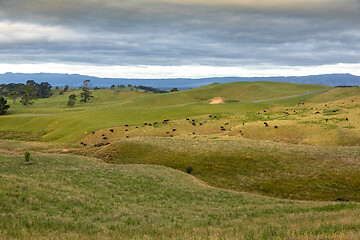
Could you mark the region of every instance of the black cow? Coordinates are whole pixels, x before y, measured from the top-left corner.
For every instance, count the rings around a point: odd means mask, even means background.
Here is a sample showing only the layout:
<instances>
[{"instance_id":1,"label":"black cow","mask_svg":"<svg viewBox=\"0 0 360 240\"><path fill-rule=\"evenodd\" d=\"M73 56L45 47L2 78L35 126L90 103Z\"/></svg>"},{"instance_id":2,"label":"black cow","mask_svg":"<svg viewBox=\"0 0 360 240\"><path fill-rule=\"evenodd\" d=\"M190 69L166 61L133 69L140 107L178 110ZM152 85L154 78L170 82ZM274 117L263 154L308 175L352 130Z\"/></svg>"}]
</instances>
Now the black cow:
<instances>
[{"instance_id":1,"label":"black cow","mask_svg":"<svg viewBox=\"0 0 360 240\"><path fill-rule=\"evenodd\" d=\"M109 131L113 133L114 131L114 129L109 129Z\"/></svg>"}]
</instances>

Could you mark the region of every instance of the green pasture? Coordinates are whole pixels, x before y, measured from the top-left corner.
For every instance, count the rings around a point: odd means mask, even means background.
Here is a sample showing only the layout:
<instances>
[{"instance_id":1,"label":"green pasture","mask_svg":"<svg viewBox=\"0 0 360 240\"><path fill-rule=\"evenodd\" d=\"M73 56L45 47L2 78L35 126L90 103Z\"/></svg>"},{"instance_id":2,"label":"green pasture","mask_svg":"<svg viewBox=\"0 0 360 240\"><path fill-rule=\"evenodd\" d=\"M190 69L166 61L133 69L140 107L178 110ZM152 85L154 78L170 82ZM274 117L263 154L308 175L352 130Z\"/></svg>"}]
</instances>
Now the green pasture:
<instances>
[{"instance_id":1,"label":"green pasture","mask_svg":"<svg viewBox=\"0 0 360 240\"><path fill-rule=\"evenodd\" d=\"M180 239L287 239L331 238L356 239L360 232L359 205L355 203L337 202L313 202L284 200L229 191L210 187L188 174L160 166L140 165L115 165L107 164L93 158L69 155L40 154L32 154L33 164L25 165L21 155L0 155L0 238L5 239Z\"/></svg>"}]
</instances>

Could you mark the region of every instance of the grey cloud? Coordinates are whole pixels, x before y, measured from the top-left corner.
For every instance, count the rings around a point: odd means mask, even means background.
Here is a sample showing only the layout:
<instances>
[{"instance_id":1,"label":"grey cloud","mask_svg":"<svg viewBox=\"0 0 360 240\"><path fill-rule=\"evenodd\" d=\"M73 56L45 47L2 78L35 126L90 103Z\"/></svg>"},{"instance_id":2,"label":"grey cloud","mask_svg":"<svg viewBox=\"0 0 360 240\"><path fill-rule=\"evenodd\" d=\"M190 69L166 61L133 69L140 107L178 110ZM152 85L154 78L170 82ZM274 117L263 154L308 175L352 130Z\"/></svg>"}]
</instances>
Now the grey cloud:
<instances>
[{"instance_id":1,"label":"grey cloud","mask_svg":"<svg viewBox=\"0 0 360 240\"><path fill-rule=\"evenodd\" d=\"M210 5L198 0L196 4L182 4L176 1L116 1L78 0L70 1L20 0L0 1L0 21L37 24L39 27L43 26L63 29L80 35L72 41L67 41L57 38L57 42L52 42L45 38L4 44L0 43L0 62L24 62L28 61L43 62L72 62L105 65L177 65L198 64L220 66L226 66L268 63L282 65L318 65L340 63L360 63L360 18L358 1L347 0L340 8L337 1L322 1L329 5L308 6L296 9L292 4L277 8L272 5L262 7L249 4L237 5L232 0L225 4ZM275 1L278 5L282 1ZM309 5L312 1L306 1Z\"/></svg>"}]
</instances>

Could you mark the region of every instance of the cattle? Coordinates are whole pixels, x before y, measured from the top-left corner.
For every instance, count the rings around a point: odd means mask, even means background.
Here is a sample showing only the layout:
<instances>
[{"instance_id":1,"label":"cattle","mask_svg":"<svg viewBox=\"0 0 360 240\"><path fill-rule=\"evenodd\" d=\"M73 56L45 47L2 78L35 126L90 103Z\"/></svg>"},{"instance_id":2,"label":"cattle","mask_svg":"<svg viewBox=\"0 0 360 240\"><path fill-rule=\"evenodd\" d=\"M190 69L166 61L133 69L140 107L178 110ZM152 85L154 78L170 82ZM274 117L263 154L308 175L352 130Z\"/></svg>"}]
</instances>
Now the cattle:
<instances>
[{"instance_id":1,"label":"cattle","mask_svg":"<svg viewBox=\"0 0 360 240\"><path fill-rule=\"evenodd\" d=\"M176 129L172 129L172 131L176 131Z\"/></svg>"},{"instance_id":2,"label":"cattle","mask_svg":"<svg viewBox=\"0 0 360 240\"><path fill-rule=\"evenodd\" d=\"M171 132L166 132L168 134Z\"/></svg>"},{"instance_id":3,"label":"cattle","mask_svg":"<svg viewBox=\"0 0 360 240\"><path fill-rule=\"evenodd\" d=\"M128 129L125 129L125 131L128 131Z\"/></svg>"},{"instance_id":4,"label":"cattle","mask_svg":"<svg viewBox=\"0 0 360 240\"><path fill-rule=\"evenodd\" d=\"M95 134L94 130L92 133L93 134Z\"/></svg>"},{"instance_id":5,"label":"cattle","mask_svg":"<svg viewBox=\"0 0 360 240\"><path fill-rule=\"evenodd\" d=\"M263 112L266 113L268 111L264 110Z\"/></svg>"},{"instance_id":6,"label":"cattle","mask_svg":"<svg viewBox=\"0 0 360 240\"><path fill-rule=\"evenodd\" d=\"M102 136L105 136L105 134L102 134Z\"/></svg>"},{"instance_id":7,"label":"cattle","mask_svg":"<svg viewBox=\"0 0 360 240\"><path fill-rule=\"evenodd\" d=\"M328 120L329 119L325 119L326 123Z\"/></svg>"},{"instance_id":8,"label":"cattle","mask_svg":"<svg viewBox=\"0 0 360 240\"><path fill-rule=\"evenodd\" d=\"M315 113L315 114L319 114L321 112L318 111L316 112Z\"/></svg>"},{"instance_id":9,"label":"cattle","mask_svg":"<svg viewBox=\"0 0 360 240\"><path fill-rule=\"evenodd\" d=\"M148 123L144 123L145 126L149 124Z\"/></svg>"},{"instance_id":10,"label":"cattle","mask_svg":"<svg viewBox=\"0 0 360 240\"><path fill-rule=\"evenodd\" d=\"M125 125L125 127L128 127L128 125Z\"/></svg>"},{"instance_id":11,"label":"cattle","mask_svg":"<svg viewBox=\"0 0 360 240\"><path fill-rule=\"evenodd\" d=\"M129 138L129 136L126 136L126 138Z\"/></svg>"},{"instance_id":12,"label":"cattle","mask_svg":"<svg viewBox=\"0 0 360 240\"><path fill-rule=\"evenodd\" d=\"M107 137L103 137L104 140L109 139Z\"/></svg>"},{"instance_id":13,"label":"cattle","mask_svg":"<svg viewBox=\"0 0 360 240\"><path fill-rule=\"evenodd\" d=\"M193 122L192 125L195 126L196 126L196 123Z\"/></svg>"},{"instance_id":14,"label":"cattle","mask_svg":"<svg viewBox=\"0 0 360 240\"><path fill-rule=\"evenodd\" d=\"M138 126L134 127L137 128L138 128Z\"/></svg>"},{"instance_id":15,"label":"cattle","mask_svg":"<svg viewBox=\"0 0 360 240\"><path fill-rule=\"evenodd\" d=\"M81 142L80 144L83 145L85 143Z\"/></svg>"},{"instance_id":16,"label":"cattle","mask_svg":"<svg viewBox=\"0 0 360 240\"><path fill-rule=\"evenodd\" d=\"M266 128L268 125L265 121L264 124Z\"/></svg>"},{"instance_id":17,"label":"cattle","mask_svg":"<svg viewBox=\"0 0 360 240\"><path fill-rule=\"evenodd\" d=\"M278 127L279 126L275 126L273 127L277 129Z\"/></svg>"},{"instance_id":18,"label":"cattle","mask_svg":"<svg viewBox=\"0 0 360 240\"><path fill-rule=\"evenodd\" d=\"M190 120L193 122L195 122L195 119Z\"/></svg>"},{"instance_id":19,"label":"cattle","mask_svg":"<svg viewBox=\"0 0 360 240\"><path fill-rule=\"evenodd\" d=\"M86 146L88 145L84 143L83 146L87 147Z\"/></svg>"},{"instance_id":20,"label":"cattle","mask_svg":"<svg viewBox=\"0 0 360 240\"><path fill-rule=\"evenodd\" d=\"M155 123L153 125L159 124L157 122L153 122Z\"/></svg>"},{"instance_id":21,"label":"cattle","mask_svg":"<svg viewBox=\"0 0 360 240\"><path fill-rule=\"evenodd\" d=\"M148 124L148 126L152 126L152 124Z\"/></svg>"},{"instance_id":22,"label":"cattle","mask_svg":"<svg viewBox=\"0 0 360 240\"><path fill-rule=\"evenodd\" d=\"M170 137L173 137L173 135L170 135Z\"/></svg>"},{"instance_id":23,"label":"cattle","mask_svg":"<svg viewBox=\"0 0 360 240\"><path fill-rule=\"evenodd\" d=\"M109 131L113 133L114 131L114 129L109 129Z\"/></svg>"},{"instance_id":24,"label":"cattle","mask_svg":"<svg viewBox=\"0 0 360 240\"><path fill-rule=\"evenodd\" d=\"M230 123L226 123L223 125L228 125Z\"/></svg>"},{"instance_id":25,"label":"cattle","mask_svg":"<svg viewBox=\"0 0 360 240\"><path fill-rule=\"evenodd\" d=\"M188 121L191 119L187 118L185 119Z\"/></svg>"},{"instance_id":26,"label":"cattle","mask_svg":"<svg viewBox=\"0 0 360 240\"><path fill-rule=\"evenodd\" d=\"M225 131L224 127L223 129L222 127L221 131Z\"/></svg>"},{"instance_id":27,"label":"cattle","mask_svg":"<svg viewBox=\"0 0 360 240\"><path fill-rule=\"evenodd\" d=\"M245 124L243 121L242 125L244 126Z\"/></svg>"},{"instance_id":28,"label":"cattle","mask_svg":"<svg viewBox=\"0 0 360 240\"><path fill-rule=\"evenodd\" d=\"M194 135L195 135L195 132L191 133Z\"/></svg>"},{"instance_id":29,"label":"cattle","mask_svg":"<svg viewBox=\"0 0 360 240\"><path fill-rule=\"evenodd\" d=\"M346 116L346 121L348 121L349 120Z\"/></svg>"},{"instance_id":30,"label":"cattle","mask_svg":"<svg viewBox=\"0 0 360 240\"><path fill-rule=\"evenodd\" d=\"M212 117L215 118L217 118L217 116Z\"/></svg>"},{"instance_id":31,"label":"cattle","mask_svg":"<svg viewBox=\"0 0 360 240\"><path fill-rule=\"evenodd\" d=\"M213 117L211 116L213 115L209 115L209 118Z\"/></svg>"},{"instance_id":32,"label":"cattle","mask_svg":"<svg viewBox=\"0 0 360 240\"><path fill-rule=\"evenodd\" d=\"M202 125L202 123L199 123L199 125Z\"/></svg>"}]
</instances>

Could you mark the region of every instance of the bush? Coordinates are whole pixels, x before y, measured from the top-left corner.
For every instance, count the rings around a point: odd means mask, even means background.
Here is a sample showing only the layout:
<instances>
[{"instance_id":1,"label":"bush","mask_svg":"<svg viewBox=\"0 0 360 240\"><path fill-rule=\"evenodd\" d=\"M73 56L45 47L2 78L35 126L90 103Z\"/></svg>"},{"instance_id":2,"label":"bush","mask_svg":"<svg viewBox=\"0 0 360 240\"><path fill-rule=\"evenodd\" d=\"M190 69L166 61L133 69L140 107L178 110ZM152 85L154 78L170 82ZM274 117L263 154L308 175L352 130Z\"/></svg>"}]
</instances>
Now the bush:
<instances>
[{"instance_id":1,"label":"bush","mask_svg":"<svg viewBox=\"0 0 360 240\"><path fill-rule=\"evenodd\" d=\"M28 152L27 150L24 155L25 157L25 162L29 162L31 157L30 154L29 150Z\"/></svg>"},{"instance_id":2,"label":"bush","mask_svg":"<svg viewBox=\"0 0 360 240\"><path fill-rule=\"evenodd\" d=\"M191 174L193 170L193 167L191 166L187 166L186 168L186 172L189 174Z\"/></svg>"}]
</instances>

